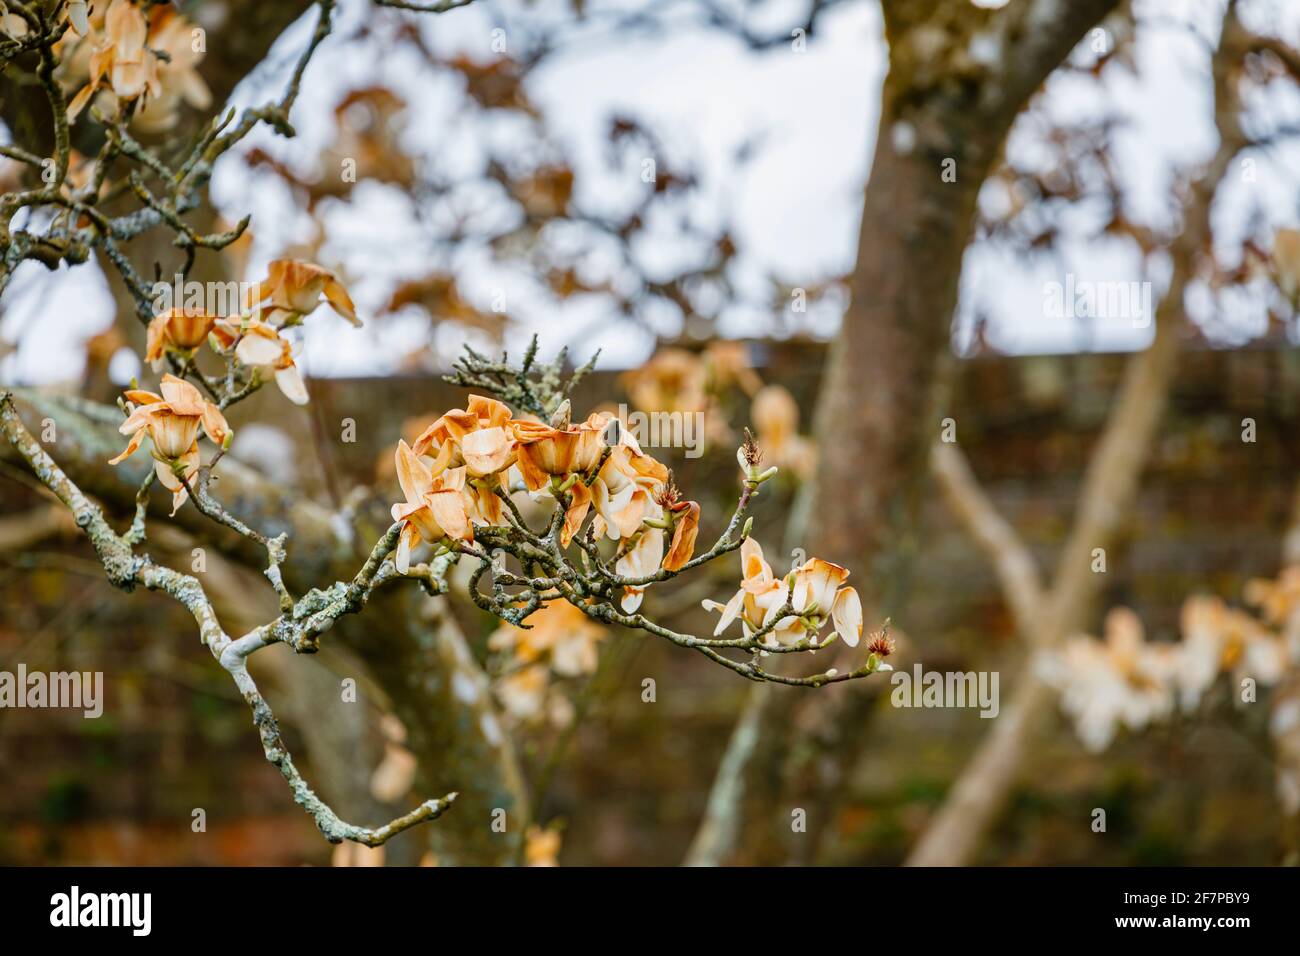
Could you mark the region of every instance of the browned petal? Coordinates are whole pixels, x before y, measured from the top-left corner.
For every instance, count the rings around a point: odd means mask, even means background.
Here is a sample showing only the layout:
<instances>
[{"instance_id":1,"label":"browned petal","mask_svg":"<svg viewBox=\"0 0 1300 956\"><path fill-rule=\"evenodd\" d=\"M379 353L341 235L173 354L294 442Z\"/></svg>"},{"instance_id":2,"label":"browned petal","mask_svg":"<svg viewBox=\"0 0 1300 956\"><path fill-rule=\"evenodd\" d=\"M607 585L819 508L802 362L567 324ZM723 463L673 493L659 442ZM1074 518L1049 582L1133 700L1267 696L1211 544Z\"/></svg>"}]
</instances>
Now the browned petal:
<instances>
[{"instance_id":1,"label":"browned petal","mask_svg":"<svg viewBox=\"0 0 1300 956\"><path fill-rule=\"evenodd\" d=\"M677 571L690 560L693 554L698 531L700 511L700 505L694 501L681 503L674 508L676 519L673 537L670 548L662 564L664 570Z\"/></svg>"},{"instance_id":2,"label":"browned petal","mask_svg":"<svg viewBox=\"0 0 1300 956\"><path fill-rule=\"evenodd\" d=\"M592 490L582 481L578 481L569 489L570 503L565 515L564 524L561 530L561 543L563 547L567 547L585 519L592 502Z\"/></svg>"}]
</instances>

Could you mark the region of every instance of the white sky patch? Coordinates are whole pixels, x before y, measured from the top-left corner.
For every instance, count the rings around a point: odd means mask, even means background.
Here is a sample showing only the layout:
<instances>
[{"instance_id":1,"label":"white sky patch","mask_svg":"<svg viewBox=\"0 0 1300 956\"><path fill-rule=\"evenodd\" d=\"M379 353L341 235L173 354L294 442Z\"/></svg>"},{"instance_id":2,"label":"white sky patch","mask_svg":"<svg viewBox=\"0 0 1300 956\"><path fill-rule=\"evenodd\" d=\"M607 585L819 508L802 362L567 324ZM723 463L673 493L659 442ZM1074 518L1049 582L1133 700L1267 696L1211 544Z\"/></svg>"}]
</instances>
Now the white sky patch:
<instances>
[{"instance_id":1,"label":"white sky patch","mask_svg":"<svg viewBox=\"0 0 1300 956\"><path fill-rule=\"evenodd\" d=\"M638 185L603 165L609 119L631 115L656 134L670 158L687 160L700 175L701 188L688 209L698 223L731 222L742 250L731 277L742 290L759 290L768 271L796 286L848 271L855 257L863 187L876 129L885 55L878 9L873 2L833 8L800 54L783 45L757 54L732 37L682 23L650 36L626 38L573 24L566 49L534 73L527 89L575 165L582 199L613 209L626 208ZM1131 218L1161 229L1171 224L1173 174L1209 157L1216 141L1210 117L1206 46L1179 19L1212 39L1219 4L1180 0L1146 0L1138 11L1160 23L1140 28L1136 52L1140 75L1110 70L1103 88L1078 77L1056 76L1048 84L1045 103L1057 117L1096 117L1119 110L1129 123L1117 137L1115 162L1124 177ZM482 253L431 262L421 225L402 196L389 187L362 183L350 204L329 204L330 236L322 264L342 265L363 318L375 316L396 280L420 277L436 266L452 268L465 295L481 306L502 289L524 331L539 331L547 354L565 342L605 349L602 368L642 362L654 343L650 335L613 319L602 299L577 295L558 310L528 310L528 285ZM493 115L485 123L461 109L458 78L425 70L413 53L343 42L370 5L343 0L338 30L313 59L292 119L300 137L286 143L263 129L249 139L308 173L333 129L332 107L345 92L360 85L388 84L409 101L405 145L433 157L441 173L476 171L487 146L525 143L517 121ZM967 251L956 325L967 339L974 316L986 316L991 344L1013 352L1134 349L1149 341L1150 329L1044 318L1043 286L1065 275L1114 281L1142 278L1132 249L1071 242L1069 230L1057 261L1028 263L980 241ZM103 276L92 266L48 274L27 263L4 298L0 335L20 348L0 362L0 381L50 381L76 378L68 364L87 336L105 327L114 309ZM301 361L312 376L390 372L401 357L430 341L427 323L415 315L390 317L356 332L323 308L306 323ZM214 199L232 220L251 210L257 238L250 279L285 246L308 239L311 231L286 186L233 156L220 160L213 184ZM1225 250L1262 215L1272 227L1297 223L1299 148L1256 154L1255 182L1228 182L1214 213ZM490 27L547 12L516 2L477 5L435 19L425 32L437 48L487 58ZM277 95L316 20L311 11L275 44L269 61L236 92L242 106ZM653 273L666 273L695 254L664 219L634 254ZM1300 8L1275 0L1256 0L1245 9L1247 22L1295 41L1300 33ZM1221 304L1235 314L1196 317L1236 342L1259 316L1259 302L1244 294ZM768 316L750 305L724 303L716 329L729 336L761 336L771 331ZM547 240L590 245L582 268L607 276L616 258L588 235L557 227ZM1280 89L1265 96L1259 112L1275 125L1300 124L1300 93ZM763 26L776 32L801 18L802 4L771 4ZM1041 153L1031 131L1015 130L1007 152L1021 162ZM677 335L681 318L660 307L646 312L647 321L660 334ZM453 353L467 334L439 326L431 342L440 354ZM808 316L817 334L832 335L841 302ZM490 219L501 206L491 188L462 197ZM1096 224L1095 208L1072 210L1066 225L1079 232ZM758 142L754 161L737 170L733 155L750 140Z\"/></svg>"}]
</instances>

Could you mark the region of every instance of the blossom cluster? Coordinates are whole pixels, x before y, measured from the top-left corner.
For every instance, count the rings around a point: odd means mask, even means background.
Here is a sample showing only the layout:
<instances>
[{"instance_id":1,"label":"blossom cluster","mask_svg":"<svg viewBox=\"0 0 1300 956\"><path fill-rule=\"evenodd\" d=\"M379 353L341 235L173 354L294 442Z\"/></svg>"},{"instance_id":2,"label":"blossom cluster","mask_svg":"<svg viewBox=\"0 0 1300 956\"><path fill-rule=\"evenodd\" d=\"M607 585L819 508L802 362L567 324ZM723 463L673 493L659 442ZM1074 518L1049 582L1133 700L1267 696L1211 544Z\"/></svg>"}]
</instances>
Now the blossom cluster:
<instances>
[{"instance_id":1,"label":"blossom cluster","mask_svg":"<svg viewBox=\"0 0 1300 956\"><path fill-rule=\"evenodd\" d=\"M795 398L780 384L764 384L748 359L745 343L736 341L712 342L700 354L676 347L661 348L645 365L624 374L623 381L634 406L640 411L695 413L704 415L706 441L719 443L731 441L734 437L724 418L722 406L729 392L737 390L749 399L749 417L769 463L801 480L808 479L816 466L815 446L810 438L799 433L800 413Z\"/></svg>"},{"instance_id":2,"label":"blossom cluster","mask_svg":"<svg viewBox=\"0 0 1300 956\"><path fill-rule=\"evenodd\" d=\"M508 405L486 396L472 395L465 409L453 409L435 420L409 445L401 439L395 453L396 475L406 500L392 505L393 520L402 523L395 563L403 574L409 570L412 549L421 543L474 542L474 525L507 527L505 512L510 493L523 490L536 499L551 498L565 502L559 533L560 547L567 548L590 514L593 537L620 540L621 553L616 572L631 578L647 577L659 569L677 572L693 557L700 515L699 503L681 500L667 467L640 449L635 437L607 412L594 413L577 424L557 419L548 424L514 416ZM643 588L628 584L620 606L629 614L639 607Z\"/></svg>"},{"instance_id":3,"label":"blossom cluster","mask_svg":"<svg viewBox=\"0 0 1300 956\"><path fill-rule=\"evenodd\" d=\"M205 343L228 363L231 376L239 366L251 374L245 393L268 379L274 380L284 395L297 404L307 403L308 395L289 342L282 333L326 302L353 325L361 325L346 289L333 273L312 263L283 259L270 262L268 276L249 294L245 314L221 318L199 307L178 306L159 313L148 325L145 359L156 372L170 363L176 370L197 375L196 354ZM123 392L126 417L119 430L132 438L123 452L109 461L114 465L130 456L149 438L158 480L173 493L174 512L186 500L189 483L201 466L197 442L199 429L219 448L226 449L233 434L221 412L235 395L204 397L197 387L179 376L164 373L159 394L134 387Z\"/></svg>"},{"instance_id":4,"label":"blossom cluster","mask_svg":"<svg viewBox=\"0 0 1300 956\"><path fill-rule=\"evenodd\" d=\"M1215 596L1193 595L1184 602L1181 615L1181 640L1174 642L1147 642L1140 618L1128 608L1113 608L1106 617L1103 640L1081 635L1069 639L1059 651L1045 658L1041 675L1060 692L1062 708L1072 717L1079 737L1089 750L1104 751L1122 727L1135 731L1171 716L1177 710L1194 711L1221 675L1230 675L1235 686L1249 678L1264 686L1275 685L1300 658L1300 565L1286 568L1276 580L1253 580L1246 587L1245 598L1261 612L1259 617L1230 606Z\"/></svg>"}]
</instances>

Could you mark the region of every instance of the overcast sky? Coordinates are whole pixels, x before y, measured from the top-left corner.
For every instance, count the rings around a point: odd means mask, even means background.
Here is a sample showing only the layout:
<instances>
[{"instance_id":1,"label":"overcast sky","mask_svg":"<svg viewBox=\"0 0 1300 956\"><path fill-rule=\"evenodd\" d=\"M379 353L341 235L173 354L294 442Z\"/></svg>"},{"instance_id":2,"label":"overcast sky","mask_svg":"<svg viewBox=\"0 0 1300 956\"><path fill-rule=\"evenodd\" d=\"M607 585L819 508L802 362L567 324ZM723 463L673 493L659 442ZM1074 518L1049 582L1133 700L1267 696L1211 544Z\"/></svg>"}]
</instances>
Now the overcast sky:
<instances>
[{"instance_id":1,"label":"overcast sky","mask_svg":"<svg viewBox=\"0 0 1300 956\"><path fill-rule=\"evenodd\" d=\"M731 222L743 252L735 276L741 287L758 290L761 277L772 271L798 284L847 271L855 254L861 194L874 141L885 54L877 4L860 1L832 11L802 53L783 46L755 54L735 39L677 17L673 30L629 39L584 26L572 30L566 49L533 74L529 92L577 167L579 182L592 200L617 206L627 185L605 172L600 161L610 116L633 115L657 133L671 157L686 158L701 175L702 189L690 212L701 221ZM1112 69L1104 86L1070 76L1049 81L1046 103L1059 117L1123 116L1115 160L1128 186L1132 217L1156 227L1169 221L1172 176L1209 156L1216 142L1210 118L1206 39L1214 39L1220 6L1215 0L1152 0L1139 4L1138 75ZM277 155L310 162L330 134L332 104L354 86L382 82L404 94L409 104L408 148L435 153L442 168L472 167L487 143L511 143L510 123L483 124L462 109L456 78L447 73L434 82L412 57L339 38L369 7L358 0L343 0L341 30L317 52L293 116L301 139L285 143L268 134L254 140ZM1044 314L1044 288L1051 282L1153 278L1158 298L1161 275L1142 276L1131 248L1068 241L1059 260L1029 264L986 242L968 250L958 327L978 313L987 316L989 341L999 349L1024 353L1141 348L1152 332L1125 318L1088 323ZM0 362L0 377L7 381L48 381L76 377L66 358L111 320L112 306L103 277L91 266L50 274L28 262L5 297L0 335L20 350ZM418 278L430 265L410 210L385 187L359 189L352 206L332 211L331 232L347 242L325 250L345 265L362 316L374 314L396 278ZM424 322L394 320L353 333L339 318L323 315L307 328L303 364L314 375L381 373L428 335ZM1254 177L1232 176L1215 215L1225 250L1258 217L1273 227L1297 224L1299 151L1292 147L1255 156ZM213 198L233 219L252 210L256 266L307 233L287 191L228 156L213 179ZM638 363L652 347L651 336L602 319L601 305L586 297L552 308L530 310L523 296L511 317L542 334L548 351L559 347L573 329L582 329L581 346L604 346L606 367ZM507 25L507 43L546 14L517 3L484 3L423 21L434 46L488 58L492 27ZM269 66L239 89L240 102L258 102L277 88L315 21L313 11L277 42ZM1260 328L1263 300L1246 296L1225 311L1222 302L1194 317L1213 326L1223 341L1241 341ZM1300 43L1300 5L1279 0L1256 0L1246 6L1249 23ZM478 295L516 280L472 250L454 264L467 290ZM718 329L725 335L763 335L763 314L736 302L723 309ZM1256 111L1264 124L1300 124L1300 96L1276 94ZM650 268L670 266L683 249L668 230L639 254ZM1043 156L1034 131L1021 126L1012 135L1008 154L1031 164ZM767 3L763 23L775 31L798 20L803 0ZM838 309L813 314L811 332L833 334ZM758 137L756 159L738 170L732 159L738 147ZM1086 231L1097 211L1082 207L1071 214L1072 227ZM437 344L452 353L461 333L444 328ZM672 335L672 316L658 330Z\"/></svg>"}]
</instances>

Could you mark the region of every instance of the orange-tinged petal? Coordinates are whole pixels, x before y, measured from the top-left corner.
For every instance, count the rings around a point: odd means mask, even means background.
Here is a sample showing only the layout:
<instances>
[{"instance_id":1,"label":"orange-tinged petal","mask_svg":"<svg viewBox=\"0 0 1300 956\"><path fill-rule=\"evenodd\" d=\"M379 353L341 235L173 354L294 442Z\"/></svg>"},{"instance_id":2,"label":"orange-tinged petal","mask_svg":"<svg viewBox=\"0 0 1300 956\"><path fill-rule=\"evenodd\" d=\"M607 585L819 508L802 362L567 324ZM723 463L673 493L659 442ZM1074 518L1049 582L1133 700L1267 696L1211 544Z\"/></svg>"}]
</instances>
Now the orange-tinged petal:
<instances>
[{"instance_id":1,"label":"orange-tinged petal","mask_svg":"<svg viewBox=\"0 0 1300 956\"><path fill-rule=\"evenodd\" d=\"M203 407L206 403L198 389L192 384L169 373L163 376L160 388L163 397L176 413L187 416L198 416L202 414Z\"/></svg>"},{"instance_id":2,"label":"orange-tinged petal","mask_svg":"<svg viewBox=\"0 0 1300 956\"><path fill-rule=\"evenodd\" d=\"M158 403L163 401L163 398L159 395L149 391L138 389L129 389L124 391L124 397L129 401L137 405L145 405Z\"/></svg>"},{"instance_id":3,"label":"orange-tinged petal","mask_svg":"<svg viewBox=\"0 0 1300 956\"><path fill-rule=\"evenodd\" d=\"M697 502L683 502L673 509L677 514L671 546L662 566L665 570L677 571L691 559L698 533L700 506Z\"/></svg>"},{"instance_id":4,"label":"orange-tinged petal","mask_svg":"<svg viewBox=\"0 0 1300 956\"><path fill-rule=\"evenodd\" d=\"M485 396L471 395L467 403L467 410L485 423L482 427L505 427L511 420L510 407L497 400Z\"/></svg>"},{"instance_id":5,"label":"orange-tinged petal","mask_svg":"<svg viewBox=\"0 0 1300 956\"><path fill-rule=\"evenodd\" d=\"M495 473L510 465L514 450L513 444L503 427L495 426L468 433L460 442L460 449L471 474L481 477Z\"/></svg>"},{"instance_id":6,"label":"orange-tinged petal","mask_svg":"<svg viewBox=\"0 0 1300 956\"><path fill-rule=\"evenodd\" d=\"M342 284L332 275L325 280L323 289L325 297L335 311L345 318L355 327L360 327L362 323L356 314L354 305L348 293Z\"/></svg>"},{"instance_id":7,"label":"orange-tinged petal","mask_svg":"<svg viewBox=\"0 0 1300 956\"><path fill-rule=\"evenodd\" d=\"M432 475L429 468L420 457L414 454L404 440L399 440L395 455L395 468L399 483L408 502L419 502L432 485Z\"/></svg>"},{"instance_id":8,"label":"orange-tinged petal","mask_svg":"<svg viewBox=\"0 0 1300 956\"><path fill-rule=\"evenodd\" d=\"M580 528L587 514L592 502L592 493L589 487L582 481L578 481L569 489L570 503L565 515L564 524L561 530L561 547L568 547L573 537Z\"/></svg>"},{"instance_id":9,"label":"orange-tinged petal","mask_svg":"<svg viewBox=\"0 0 1300 956\"><path fill-rule=\"evenodd\" d=\"M129 457L139 448L142 443L145 432L142 428L133 433L125 449L118 455L108 461L108 464L114 465Z\"/></svg>"},{"instance_id":10,"label":"orange-tinged petal","mask_svg":"<svg viewBox=\"0 0 1300 956\"><path fill-rule=\"evenodd\" d=\"M526 487L531 491L537 491L546 485L549 479L549 475L537 462L538 449L536 444L525 444L519 446L517 460L517 464Z\"/></svg>"},{"instance_id":11,"label":"orange-tinged petal","mask_svg":"<svg viewBox=\"0 0 1300 956\"><path fill-rule=\"evenodd\" d=\"M201 420L203 428L209 439L219 446L223 444L230 431L228 424L223 415L216 405L205 401Z\"/></svg>"},{"instance_id":12,"label":"orange-tinged petal","mask_svg":"<svg viewBox=\"0 0 1300 956\"><path fill-rule=\"evenodd\" d=\"M466 506L465 496L458 490L432 491L425 496L436 521L449 537L469 541L473 540L472 528Z\"/></svg>"},{"instance_id":13,"label":"orange-tinged petal","mask_svg":"<svg viewBox=\"0 0 1300 956\"><path fill-rule=\"evenodd\" d=\"M166 331L170 316L167 312L155 317L148 325L146 337L146 348L145 361L151 363L155 362L163 357L166 340Z\"/></svg>"}]
</instances>

